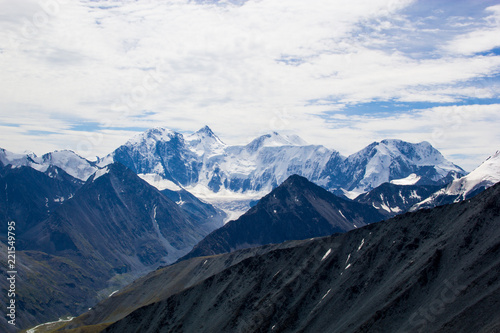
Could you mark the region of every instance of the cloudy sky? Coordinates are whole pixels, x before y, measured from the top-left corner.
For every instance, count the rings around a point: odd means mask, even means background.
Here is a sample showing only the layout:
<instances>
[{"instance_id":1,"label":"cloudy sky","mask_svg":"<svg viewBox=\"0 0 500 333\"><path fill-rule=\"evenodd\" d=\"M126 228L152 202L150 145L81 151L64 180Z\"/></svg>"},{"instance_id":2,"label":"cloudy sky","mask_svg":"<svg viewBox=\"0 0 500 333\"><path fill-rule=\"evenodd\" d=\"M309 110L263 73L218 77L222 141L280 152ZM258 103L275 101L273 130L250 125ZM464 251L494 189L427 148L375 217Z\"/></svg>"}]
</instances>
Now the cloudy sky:
<instances>
[{"instance_id":1,"label":"cloudy sky","mask_svg":"<svg viewBox=\"0 0 500 333\"><path fill-rule=\"evenodd\" d=\"M454 162L470 171L488 156L500 149L500 6L498 0L219 0L199 1L177 0L0 0L0 147L16 152L30 150L40 154L57 149L73 149L88 158L106 155L137 132L160 125L188 134L207 124L228 144L246 144L256 136L274 131L286 134L297 134L312 144L322 144L347 156L372 142L388 138L398 138L412 142L428 141Z\"/></svg>"}]
</instances>

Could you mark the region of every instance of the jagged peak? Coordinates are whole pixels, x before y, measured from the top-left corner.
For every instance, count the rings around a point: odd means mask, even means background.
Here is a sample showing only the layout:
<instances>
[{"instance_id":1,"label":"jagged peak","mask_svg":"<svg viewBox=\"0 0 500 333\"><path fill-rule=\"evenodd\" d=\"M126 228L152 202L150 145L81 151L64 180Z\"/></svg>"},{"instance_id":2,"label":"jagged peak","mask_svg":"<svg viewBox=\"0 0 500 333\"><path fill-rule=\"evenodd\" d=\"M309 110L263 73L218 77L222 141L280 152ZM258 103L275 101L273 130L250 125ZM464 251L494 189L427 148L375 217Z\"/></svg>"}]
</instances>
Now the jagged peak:
<instances>
[{"instance_id":1,"label":"jagged peak","mask_svg":"<svg viewBox=\"0 0 500 333\"><path fill-rule=\"evenodd\" d=\"M152 140L157 142L159 141L164 142L168 142L173 138L177 136L182 136L182 135L170 129L163 127L154 127L149 129L144 132L137 134L127 141L126 145L134 145L143 143L146 141Z\"/></svg>"},{"instance_id":2,"label":"jagged peak","mask_svg":"<svg viewBox=\"0 0 500 333\"><path fill-rule=\"evenodd\" d=\"M194 133L198 133L202 134L200 133L206 134L210 136L215 136L214 132L211 129L208 125L205 125L205 126L201 128L201 129Z\"/></svg>"},{"instance_id":3,"label":"jagged peak","mask_svg":"<svg viewBox=\"0 0 500 333\"><path fill-rule=\"evenodd\" d=\"M221 139L216 135L208 125L205 125L204 127L192 134L187 137L187 141L201 141L205 140L209 138L218 143L222 145L225 145Z\"/></svg>"}]
</instances>

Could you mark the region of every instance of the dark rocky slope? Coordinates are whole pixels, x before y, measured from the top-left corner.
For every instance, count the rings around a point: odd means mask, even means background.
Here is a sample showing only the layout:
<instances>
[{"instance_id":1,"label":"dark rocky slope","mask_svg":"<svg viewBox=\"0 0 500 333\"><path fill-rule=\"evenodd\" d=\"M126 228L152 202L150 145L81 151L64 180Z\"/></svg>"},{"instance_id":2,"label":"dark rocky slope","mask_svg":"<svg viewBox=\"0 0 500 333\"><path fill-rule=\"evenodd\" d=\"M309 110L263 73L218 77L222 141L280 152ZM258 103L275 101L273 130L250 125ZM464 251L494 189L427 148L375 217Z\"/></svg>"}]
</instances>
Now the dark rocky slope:
<instances>
[{"instance_id":1,"label":"dark rocky slope","mask_svg":"<svg viewBox=\"0 0 500 333\"><path fill-rule=\"evenodd\" d=\"M13 167L9 165L4 167L0 166L0 221L4 226L10 220L16 221L18 241L22 239L22 235L28 230L45 219L58 207L66 200L72 197L75 193L83 184L83 182L70 176L60 168L50 165L44 173L27 166ZM0 229L0 235L4 237L7 231L7 227Z\"/></svg>"},{"instance_id":2,"label":"dark rocky slope","mask_svg":"<svg viewBox=\"0 0 500 333\"><path fill-rule=\"evenodd\" d=\"M354 332L497 332L500 328L500 314L497 310L500 302L500 227L500 184L469 200L455 204L398 216L388 221L374 224L346 233L313 240L291 242L292 247L273 249L260 255L250 257L166 299L139 309L107 328L105 332Z\"/></svg>"},{"instance_id":3,"label":"dark rocky slope","mask_svg":"<svg viewBox=\"0 0 500 333\"><path fill-rule=\"evenodd\" d=\"M77 191L71 199L67 199L50 213L48 218L35 224L23 234L23 242L18 242L17 249L20 258L27 258L26 264L18 269L20 284L18 316L25 318L23 325L56 320L63 315L81 313L116 290L162 265L171 263L190 251L195 244L213 229L213 225L186 212L175 203L122 165L116 163L99 170ZM29 280L30 288L22 285Z\"/></svg>"},{"instance_id":4,"label":"dark rocky slope","mask_svg":"<svg viewBox=\"0 0 500 333\"><path fill-rule=\"evenodd\" d=\"M381 221L384 217L377 210L369 206L349 201L338 197L300 176L295 175L289 177L286 181L263 198L257 204L237 220L229 222L221 228L214 231L202 240L184 259L195 257L229 252L240 249L274 243L279 243L289 240L297 240L328 235L339 232L345 232L375 222Z\"/></svg>"},{"instance_id":5,"label":"dark rocky slope","mask_svg":"<svg viewBox=\"0 0 500 333\"><path fill-rule=\"evenodd\" d=\"M443 186L425 185L399 185L388 183L384 183L369 192L360 195L353 200L356 202L366 204L378 209L379 212L388 218L407 212L414 205L429 197L441 188Z\"/></svg>"}]
</instances>

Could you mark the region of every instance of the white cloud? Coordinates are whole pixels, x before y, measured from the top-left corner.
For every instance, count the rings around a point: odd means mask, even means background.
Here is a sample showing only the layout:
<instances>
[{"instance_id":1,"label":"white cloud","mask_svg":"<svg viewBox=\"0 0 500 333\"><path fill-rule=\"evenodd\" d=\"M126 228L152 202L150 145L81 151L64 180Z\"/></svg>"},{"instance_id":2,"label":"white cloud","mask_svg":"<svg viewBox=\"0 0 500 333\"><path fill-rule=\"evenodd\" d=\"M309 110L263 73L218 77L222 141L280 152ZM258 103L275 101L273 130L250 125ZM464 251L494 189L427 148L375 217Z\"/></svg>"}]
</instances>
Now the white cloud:
<instances>
[{"instance_id":1,"label":"white cloud","mask_svg":"<svg viewBox=\"0 0 500 333\"><path fill-rule=\"evenodd\" d=\"M485 11L493 13L484 19L487 23L486 25L465 34L457 36L456 38L445 45L445 50L458 54L464 54L468 55L488 51L498 47L500 47L500 5L487 7Z\"/></svg>"},{"instance_id":2,"label":"white cloud","mask_svg":"<svg viewBox=\"0 0 500 333\"><path fill-rule=\"evenodd\" d=\"M345 120L341 120L337 126L333 125L331 132L332 145L346 155L353 153L372 142L388 138L397 138L412 142L428 141L448 158L471 172L480 162L500 148L500 134L497 129L500 122L500 103L491 105L457 105L416 110L405 113L373 116L367 115L351 116Z\"/></svg>"}]
</instances>

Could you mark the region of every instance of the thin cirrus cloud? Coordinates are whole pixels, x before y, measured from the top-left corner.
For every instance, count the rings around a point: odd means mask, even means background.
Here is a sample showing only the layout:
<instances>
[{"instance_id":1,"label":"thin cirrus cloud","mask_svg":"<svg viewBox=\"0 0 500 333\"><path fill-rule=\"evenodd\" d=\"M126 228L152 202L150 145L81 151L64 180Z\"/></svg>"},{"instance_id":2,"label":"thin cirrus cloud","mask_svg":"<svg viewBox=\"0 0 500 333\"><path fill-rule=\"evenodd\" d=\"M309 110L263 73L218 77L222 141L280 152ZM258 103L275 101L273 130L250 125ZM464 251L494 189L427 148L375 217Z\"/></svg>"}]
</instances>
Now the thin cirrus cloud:
<instances>
[{"instance_id":1,"label":"thin cirrus cloud","mask_svg":"<svg viewBox=\"0 0 500 333\"><path fill-rule=\"evenodd\" d=\"M311 0L190 1L186 0L138 1L0 0L0 72L3 79L0 83L0 146L17 151L28 149L41 153L55 149L71 148L87 157L107 154L134 133L153 126L163 126L187 133L208 123L227 143L244 144L257 135L275 130L298 134L311 143L326 145L348 155L375 140L391 137L412 141L429 141L455 162L470 170L500 146L500 136L495 129L499 119L500 27L500 6L493 1L472 2L466 1L355 0L351 1ZM443 110L452 110L462 123L441 128Z\"/></svg>"}]
</instances>

